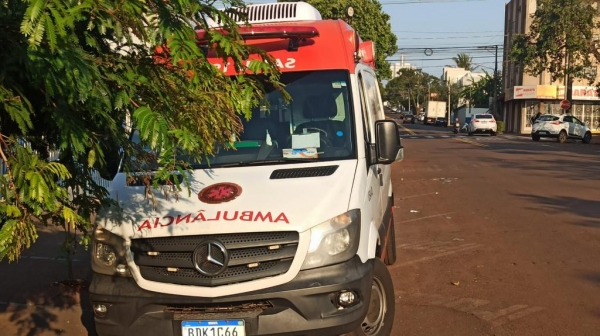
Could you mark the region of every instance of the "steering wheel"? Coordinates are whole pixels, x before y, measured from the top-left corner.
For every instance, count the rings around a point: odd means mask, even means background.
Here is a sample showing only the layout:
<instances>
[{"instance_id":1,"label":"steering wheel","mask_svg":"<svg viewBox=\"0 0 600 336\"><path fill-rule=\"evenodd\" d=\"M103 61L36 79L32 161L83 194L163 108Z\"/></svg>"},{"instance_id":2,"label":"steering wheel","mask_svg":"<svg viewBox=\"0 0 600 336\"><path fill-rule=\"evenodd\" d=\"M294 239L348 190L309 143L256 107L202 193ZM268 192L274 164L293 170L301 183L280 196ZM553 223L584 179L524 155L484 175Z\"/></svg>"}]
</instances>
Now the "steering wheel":
<instances>
[{"instance_id":1,"label":"steering wheel","mask_svg":"<svg viewBox=\"0 0 600 336\"><path fill-rule=\"evenodd\" d=\"M321 147L333 147L333 145L331 141L328 137L328 133L324 130L320 128L314 127L304 127L301 129L305 129L308 131L316 131L320 133L321 133L320 139Z\"/></svg>"}]
</instances>

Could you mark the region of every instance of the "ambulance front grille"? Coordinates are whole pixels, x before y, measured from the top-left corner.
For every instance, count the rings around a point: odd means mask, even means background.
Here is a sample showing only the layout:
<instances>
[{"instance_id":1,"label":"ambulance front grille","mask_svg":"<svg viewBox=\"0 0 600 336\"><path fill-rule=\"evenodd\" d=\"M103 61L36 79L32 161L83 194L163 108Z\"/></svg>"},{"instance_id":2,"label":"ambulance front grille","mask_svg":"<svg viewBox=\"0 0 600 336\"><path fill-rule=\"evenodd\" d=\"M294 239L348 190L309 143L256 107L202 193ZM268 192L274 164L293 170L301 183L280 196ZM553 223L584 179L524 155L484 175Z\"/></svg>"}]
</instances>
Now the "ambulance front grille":
<instances>
[{"instance_id":1,"label":"ambulance front grille","mask_svg":"<svg viewBox=\"0 0 600 336\"><path fill-rule=\"evenodd\" d=\"M299 238L298 232L267 232L265 233L246 233L150 238L133 239L131 245L134 261L138 267L143 278L150 281L174 284L213 287L256 280L286 273L291 265L297 249ZM208 276L199 272L194 265L193 256L194 250L202 243L207 241L220 242L224 245L229 255L229 262L226 269L221 273L215 276Z\"/></svg>"}]
</instances>

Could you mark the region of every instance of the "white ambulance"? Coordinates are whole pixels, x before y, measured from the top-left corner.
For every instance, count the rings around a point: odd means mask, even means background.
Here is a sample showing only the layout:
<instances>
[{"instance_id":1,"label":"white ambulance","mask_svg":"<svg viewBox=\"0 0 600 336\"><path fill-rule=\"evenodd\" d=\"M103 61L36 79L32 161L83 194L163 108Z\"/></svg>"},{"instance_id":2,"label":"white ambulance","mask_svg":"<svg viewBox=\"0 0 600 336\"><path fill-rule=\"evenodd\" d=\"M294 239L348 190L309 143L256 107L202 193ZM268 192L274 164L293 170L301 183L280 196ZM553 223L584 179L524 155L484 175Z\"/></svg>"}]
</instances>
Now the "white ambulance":
<instances>
[{"instance_id":1,"label":"white ambulance","mask_svg":"<svg viewBox=\"0 0 600 336\"><path fill-rule=\"evenodd\" d=\"M120 208L103 209L96 220L93 241L90 295L99 336L183 335L190 336L309 335L389 335L393 324L395 303L392 279L386 266L396 260L395 232L392 212L394 199L390 175L391 164L403 160L403 151L395 122L386 120L374 68L374 48L371 42L361 40L356 31L342 20L324 20L315 8L303 2L248 5L247 12L252 28L240 28L246 42L269 52L278 62L290 101L284 100L279 91L267 86L266 103L254 110L252 118L243 120L244 129L234 144L235 150L222 147L210 161L195 164L190 174L192 197L183 192L178 199L158 197L156 204L148 204L143 187L119 172L110 183L110 196L120 204ZM228 75L236 76L235 70L209 51L209 61ZM199 41L205 33L198 31Z\"/></svg>"}]
</instances>

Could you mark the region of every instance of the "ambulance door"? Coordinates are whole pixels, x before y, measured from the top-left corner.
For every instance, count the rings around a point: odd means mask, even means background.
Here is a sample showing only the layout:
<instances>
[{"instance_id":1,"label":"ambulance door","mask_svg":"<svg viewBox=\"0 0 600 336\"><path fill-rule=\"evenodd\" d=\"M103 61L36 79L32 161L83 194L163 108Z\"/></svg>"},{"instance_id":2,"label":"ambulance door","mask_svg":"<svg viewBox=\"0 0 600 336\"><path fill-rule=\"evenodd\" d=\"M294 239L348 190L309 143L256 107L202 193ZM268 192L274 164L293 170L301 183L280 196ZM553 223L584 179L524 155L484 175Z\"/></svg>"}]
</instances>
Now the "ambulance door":
<instances>
[{"instance_id":1,"label":"ambulance door","mask_svg":"<svg viewBox=\"0 0 600 336\"><path fill-rule=\"evenodd\" d=\"M362 122L364 131L364 141L366 153L367 175L367 193L365 201L372 214L372 222L378 229L383 219L383 214L381 211L381 198L382 188L380 179L382 176L382 165L376 164L371 164L375 156L374 146L375 140L375 135L374 126L377 115L372 97L372 90L369 86L371 82L370 78L372 75L367 71L358 71L358 80L361 105Z\"/></svg>"}]
</instances>

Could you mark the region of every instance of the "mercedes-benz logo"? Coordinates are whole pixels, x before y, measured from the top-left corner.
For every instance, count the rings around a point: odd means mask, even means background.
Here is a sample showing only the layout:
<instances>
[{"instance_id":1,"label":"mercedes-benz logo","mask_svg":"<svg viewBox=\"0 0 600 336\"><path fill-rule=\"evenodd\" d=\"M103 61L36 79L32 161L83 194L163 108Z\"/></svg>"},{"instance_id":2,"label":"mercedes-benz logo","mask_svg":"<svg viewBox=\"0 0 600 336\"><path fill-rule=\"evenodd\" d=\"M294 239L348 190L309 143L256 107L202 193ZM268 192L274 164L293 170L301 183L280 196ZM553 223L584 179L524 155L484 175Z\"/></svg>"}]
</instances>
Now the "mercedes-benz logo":
<instances>
[{"instance_id":1,"label":"mercedes-benz logo","mask_svg":"<svg viewBox=\"0 0 600 336\"><path fill-rule=\"evenodd\" d=\"M202 274L209 277L214 277L224 272L227 268L229 260L229 254L224 245L224 244L217 240L206 240L199 244L193 252L193 263L195 268Z\"/></svg>"}]
</instances>

